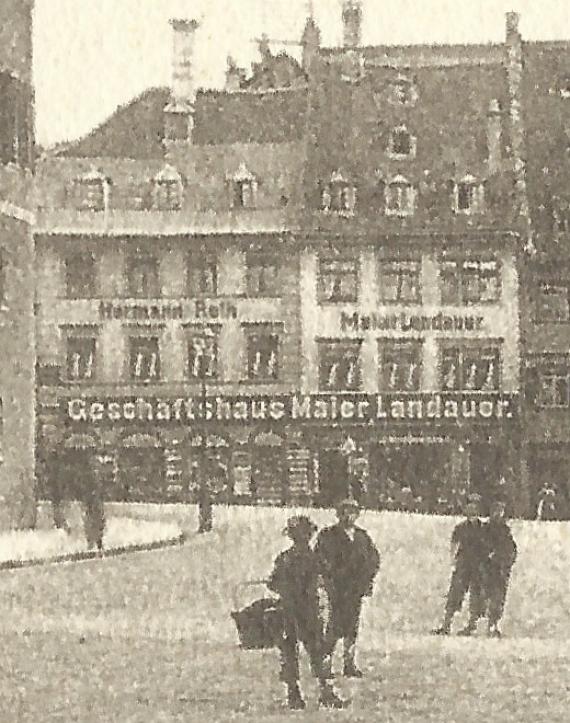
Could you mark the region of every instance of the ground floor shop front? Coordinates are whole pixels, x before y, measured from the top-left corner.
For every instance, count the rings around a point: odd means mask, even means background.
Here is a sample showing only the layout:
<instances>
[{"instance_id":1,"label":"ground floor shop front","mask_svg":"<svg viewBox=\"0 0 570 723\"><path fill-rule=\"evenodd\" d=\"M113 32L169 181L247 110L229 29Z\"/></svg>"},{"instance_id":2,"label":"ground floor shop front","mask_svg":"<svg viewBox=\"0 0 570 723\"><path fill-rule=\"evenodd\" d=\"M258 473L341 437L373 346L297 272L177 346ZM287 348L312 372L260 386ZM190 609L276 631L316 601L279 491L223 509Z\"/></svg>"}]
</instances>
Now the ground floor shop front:
<instances>
[{"instance_id":1,"label":"ground floor shop front","mask_svg":"<svg viewBox=\"0 0 570 723\"><path fill-rule=\"evenodd\" d=\"M465 397L422 394L401 399L364 395L318 395L188 400L177 407L177 400L151 400L138 398L62 398L51 411L51 419L40 419L38 434L38 456L59 480L66 496L79 497L86 478L95 473L108 499L131 501L191 500L202 478L209 478L219 501L251 503L331 506L348 494L358 498L368 507L422 511L459 512L467 492L480 492L485 504L500 494L516 509L520 453L516 397L477 395L476 403Z\"/></svg>"}]
</instances>

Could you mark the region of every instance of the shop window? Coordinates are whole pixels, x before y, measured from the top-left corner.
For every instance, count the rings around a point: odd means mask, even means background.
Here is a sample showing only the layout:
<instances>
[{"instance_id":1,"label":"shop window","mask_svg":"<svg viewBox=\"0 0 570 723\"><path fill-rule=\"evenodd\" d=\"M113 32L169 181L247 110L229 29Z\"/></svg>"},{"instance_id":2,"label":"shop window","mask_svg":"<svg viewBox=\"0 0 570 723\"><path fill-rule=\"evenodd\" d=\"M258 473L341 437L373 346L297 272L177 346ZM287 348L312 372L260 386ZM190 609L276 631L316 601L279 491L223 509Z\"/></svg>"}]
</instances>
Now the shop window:
<instances>
[{"instance_id":1,"label":"shop window","mask_svg":"<svg viewBox=\"0 0 570 723\"><path fill-rule=\"evenodd\" d=\"M129 255L127 265L127 271L128 295L133 298L155 298L160 296L159 269L158 260L156 256L148 253L134 252Z\"/></svg>"},{"instance_id":2,"label":"shop window","mask_svg":"<svg viewBox=\"0 0 570 723\"><path fill-rule=\"evenodd\" d=\"M235 174L228 178L231 191L231 206L235 209L253 209L257 207L258 184L258 179L247 167L243 162Z\"/></svg>"},{"instance_id":3,"label":"shop window","mask_svg":"<svg viewBox=\"0 0 570 723\"><path fill-rule=\"evenodd\" d=\"M500 270L499 263L493 259L466 259L460 260L444 259L441 264L440 274L441 278L441 295L443 304L464 304L497 302L500 296Z\"/></svg>"},{"instance_id":4,"label":"shop window","mask_svg":"<svg viewBox=\"0 0 570 723\"><path fill-rule=\"evenodd\" d=\"M486 392L497 391L500 387L500 348L496 346L460 346L446 347L442 350L441 363L441 381L443 390L479 391Z\"/></svg>"},{"instance_id":5,"label":"shop window","mask_svg":"<svg viewBox=\"0 0 570 723\"><path fill-rule=\"evenodd\" d=\"M420 389L421 377L421 366L422 346L421 342L411 341L398 341L383 339L379 341L379 386L382 391L416 391Z\"/></svg>"},{"instance_id":6,"label":"shop window","mask_svg":"<svg viewBox=\"0 0 570 723\"><path fill-rule=\"evenodd\" d=\"M543 282L538 285L535 309L535 319L539 322L554 322L561 323L570 321L570 285L567 283L556 282L552 284L547 282Z\"/></svg>"},{"instance_id":7,"label":"shop window","mask_svg":"<svg viewBox=\"0 0 570 723\"><path fill-rule=\"evenodd\" d=\"M218 374L218 331L209 327L205 330L201 328L197 329L191 329L188 334L188 378L196 380L217 378Z\"/></svg>"},{"instance_id":8,"label":"shop window","mask_svg":"<svg viewBox=\"0 0 570 723\"><path fill-rule=\"evenodd\" d=\"M71 299L92 298L95 294L95 281L96 275L95 260L92 252L77 252L67 257L65 262L66 270L66 292L67 298Z\"/></svg>"},{"instance_id":9,"label":"shop window","mask_svg":"<svg viewBox=\"0 0 570 723\"><path fill-rule=\"evenodd\" d=\"M360 341L321 341L318 346L319 352L319 390L324 391L357 391L360 387Z\"/></svg>"},{"instance_id":10,"label":"shop window","mask_svg":"<svg viewBox=\"0 0 570 723\"><path fill-rule=\"evenodd\" d=\"M536 401L539 406L549 408L568 408L570 405L570 358L563 355L552 355L539 360L537 365L538 387L538 393Z\"/></svg>"},{"instance_id":11,"label":"shop window","mask_svg":"<svg viewBox=\"0 0 570 723\"><path fill-rule=\"evenodd\" d=\"M130 337L129 361L130 359L130 378L135 381L148 382L160 379L160 366L159 343L158 337L138 337Z\"/></svg>"},{"instance_id":12,"label":"shop window","mask_svg":"<svg viewBox=\"0 0 570 723\"><path fill-rule=\"evenodd\" d=\"M98 171L92 169L92 171L76 179L74 183L73 190L76 206L79 210L83 210L95 212L100 212L105 210L108 204L109 189L110 183L108 178Z\"/></svg>"},{"instance_id":13,"label":"shop window","mask_svg":"<svg viewBox=\"0 0 570 723\"><path fill-rule=\"evenodd\" d=\"M396 176L385 186L385 209L386 215L404 217L413 215L415 210L415 202L416 194L414 186L410 183L402 176Z\"/></svg>"},{"instance_id":14,"label":"shop window","mask_svg":"<svg viewBox=\"0 0 570 723\"><path fill-rule=\"evenodd\" d=\"M95 335L76 335L67 337L66 372L68 381L75 382L81 382L92 381L95 377L95 369L97 340Z\"/></svg>"},{"instance_id":15,"label":"shop window","mask_svg":"<svg viewBox=\"0 0 570 723\"><path fill-rule=\"evenodd\" d=\"M344 216L349 216L354 214L356 206L356 187L346 179L340 171L335 171L331 176L330 182L320 184L320 210L325 213L333 213Z\"/></svg>"},{"instance_id":16,"label":"shop window","mask_svg":"<svg viewBox=\"0 0 570 723\"><path fill-rule=\"evenodd\" d=\"M383 302L402 303L419 303L421 299L421 261L412 259L404 260L382 260L379 265L379 286L380 298Z\"/></svg>"},{"instance_id":17,"label":"shop window","mask_svg":"<svg viewBox=\"0 0 570 723\"><path fill-rule=\"evenodd\" d=\"M246 330L247 340L247 375L249 380L269 382L277 381L279 377L279 367L280 335L272 331L250 329Z\"/></svg>"},{"instance_id":18,"label":"shop window","mask_svg":"<svg viewBox=\"0 0 570 723\"><path fill-rule=\"evenodd\" d=\"M460 181L454 184L454 190L453 207L455 213L468 215L484 213L485 202L485 189L484 184L479 182L472 176L466 176Z\"/></svg>"},{"instance_id":19,"label":"shop window","mask_svg":"<svg viewBox=\"0 0 570 723\"><path fill-rule=\"evenodd\" d=\"M332 258L320 257L319 261L318 276L318 298L320 303L347 302L356 302L358 293L358 260L354 258Z\"/></svg>"},{"instance_id":20,"label":"shop window","mask_svg":"<svg viewBox=\"0 0 570 723\"><path fill-rule=\"evenodd\" d=\"M255 253L248 253L246 261L247 267L247 291L249 296L254 297L275 297L281 294L279 275L279 264L276 257Z\"/></svg>"},{"instance_id":21,"label":"shop window","mask_svg":"<svg viewBox=\"0 0 570 723\"><path fill-rule=\"evenodd\" d=\"M388 154L393 157L398 158L405 158L414 157L416 153L416 139L408 130L405 126L399 126L394 128L390 134L388 146Z\"/></svg>"},{"instance_id":22,"label":"shop window","mask_svg":"<svg viewBox=\"0 0 570 723\"><path fill-rule=\"evenodd\" d=\"M183 188L183 184L181 176L173 167L167 165L153 180L153 206L155 210L164 211L178 211L182 208Z\"/></svg>"},{"instance_id":23,"label":"shop window","mask_svg":"<svg viewBox=\"0 0 570 723\"><path fill-rule=\"evenodd\" d=\"M187 258L187 289L189 297L202 296L216 296L218 292L218 266L216 256L203 250L202 252L192 251Z\"/></svg>"}]
</instances>

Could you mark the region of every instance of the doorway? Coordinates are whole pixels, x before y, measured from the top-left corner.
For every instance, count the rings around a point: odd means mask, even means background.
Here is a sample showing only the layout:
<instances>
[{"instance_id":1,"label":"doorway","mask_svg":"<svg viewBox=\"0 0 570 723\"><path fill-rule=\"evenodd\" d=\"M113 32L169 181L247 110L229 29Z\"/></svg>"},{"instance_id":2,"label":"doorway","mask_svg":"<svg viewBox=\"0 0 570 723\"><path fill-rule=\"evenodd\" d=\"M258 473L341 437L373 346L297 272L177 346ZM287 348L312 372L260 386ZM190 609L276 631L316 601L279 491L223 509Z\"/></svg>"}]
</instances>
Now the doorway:
<instances>
[{"instance_id":1,"label":"doorway","mask_svg":"<svg viewBox=\"0 0 570 723\"><path fill-rule=\"evenodd\" d=\"M349 478L348 459L339 449L325 449L319 451L318 459L319 465L319 490L320 488L319 500L320 504L325 507L331 507L349 495Z\"/></svg>"}]
</instances>

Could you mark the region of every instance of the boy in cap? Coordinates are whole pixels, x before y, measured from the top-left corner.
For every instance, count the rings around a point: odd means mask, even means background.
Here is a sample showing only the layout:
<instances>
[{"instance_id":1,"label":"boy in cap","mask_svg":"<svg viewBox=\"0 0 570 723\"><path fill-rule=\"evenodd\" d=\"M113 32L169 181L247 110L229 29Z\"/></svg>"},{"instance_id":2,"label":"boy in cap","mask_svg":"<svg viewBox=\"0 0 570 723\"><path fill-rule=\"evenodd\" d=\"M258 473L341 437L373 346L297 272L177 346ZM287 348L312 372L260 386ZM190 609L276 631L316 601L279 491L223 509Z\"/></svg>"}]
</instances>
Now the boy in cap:
<instances>
[{"instance_id":1,"label":"boy in cap","mask_svg":"<svg viewBox=\"0 0 570 723\"><path fill-rule=\"evenodd\" d=\"M355 500L349 499L341 502L337 507L338 523L322 530L318 536L315 548L319 561L330 606L330 615L325 636L325 648L327 673L331 672L332 658L337 643L342 637L344 650L344 676L360 678L363 674L355 664L355 652L362 602L364 597L372 595L374 581L380 566L380 554L367 532L355 524L360 512L360 506Z\"/></svg>"},{"instance_id":2,"label":"boy in cap","mask_svg":"<svg viewBox=\"0 0 570 723\"><path fill-rule=\"evenodd\" d=\"M443 623L440 627L433 630L433 634L442 635L449 635L454 614L461 609L465 596L469 591L469 623L457 634L468 636L475 631L477 623L482 611L482 568L485 558L485 545L483 529L483 525L479 517L480 501L480 495L472 494L467 498L466 511L466 519L461 522L454 528L451 538L451 550L454 561L454 567L447 596Z\"/></svg>"},{"instance_id":3,"label":"boy in cap","mask_svg":"<svg viewBox=\"0 0 570 723\"><path fill-rule=\"evenodd\" d=\"M517 556L517 547L508 524L505 518L506 504L499 500L492 503L489 520L484 526L484 531L487 548L487 558L484 565L484 578L488 623L488 636L493 637L502 637L498 625L503 613L512 568Z\"/></svg>"},{"instance_id":4,"label":"boy in cap","mask_svg":"<svg viewBox=\"0 0 570 723\"><path fill-rule=\"evenodd\" d=\"M292 546L277 557L267 586L280 596L284 619L284 633L280 646L282 667L281 672L281 679L287 686L287 701L290 709L301 710L306 707L299 685L298 643L302 642L310 658L312 672L318 679L320 687L319 705L331 708L343 708L348 703L337 696L329 680L323 665L323 622L320 615L319 596L319 586L320 580L317 559L310 546L310 542L317 528L311 519L303 515L290 517L283 532L293 541Z\"/></svg>"}]
</instances>

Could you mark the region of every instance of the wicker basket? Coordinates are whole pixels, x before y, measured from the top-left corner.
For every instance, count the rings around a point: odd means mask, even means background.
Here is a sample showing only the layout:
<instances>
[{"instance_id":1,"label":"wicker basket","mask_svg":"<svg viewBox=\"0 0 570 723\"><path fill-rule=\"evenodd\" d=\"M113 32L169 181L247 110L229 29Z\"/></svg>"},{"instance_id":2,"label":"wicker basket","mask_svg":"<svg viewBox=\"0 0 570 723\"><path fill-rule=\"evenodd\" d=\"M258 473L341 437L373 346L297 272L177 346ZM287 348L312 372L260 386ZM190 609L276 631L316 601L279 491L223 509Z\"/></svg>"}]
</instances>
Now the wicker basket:
<instances>
[{"instance_id":1,"label":"wicker basket","mask_svg":"<svg viewBox=\"0 0 570 723\"><path fill-rule=\"evenodd\" d=\"M242 609L231 611L231 616L235 623L238 633L240 648L250 650L256 650L276 647L283 636L283 613L277 598L267 596L256 600ZM262 581L253 581L237 586L240 588L263 584Z\"/></svg>"}]
</instances>

